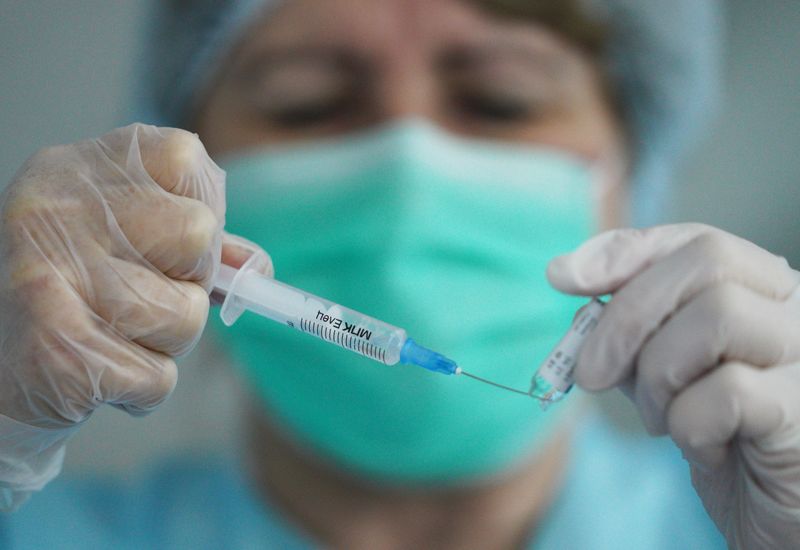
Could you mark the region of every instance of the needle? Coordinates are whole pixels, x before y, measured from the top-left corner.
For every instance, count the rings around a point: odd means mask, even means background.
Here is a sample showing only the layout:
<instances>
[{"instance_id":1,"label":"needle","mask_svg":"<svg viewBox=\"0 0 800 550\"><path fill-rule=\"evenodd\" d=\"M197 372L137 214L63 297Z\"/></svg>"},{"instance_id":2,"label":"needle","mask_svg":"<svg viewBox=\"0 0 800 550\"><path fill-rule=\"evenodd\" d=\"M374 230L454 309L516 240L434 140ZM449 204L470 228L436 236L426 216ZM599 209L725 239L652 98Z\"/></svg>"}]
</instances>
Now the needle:
<instances>
[{"instance_id":1,"label":"needle","mask_svg":"<svg viewBox=\"0 0 800 550\"><path fill-rule=\"evenodd\" d=\"M474 375L462 370L461 374L484 383L490 385L512 392L520 394L537 399L541 401L545 401L546 399L521 390L500 384Z\"/></svg>"}]
</instances>

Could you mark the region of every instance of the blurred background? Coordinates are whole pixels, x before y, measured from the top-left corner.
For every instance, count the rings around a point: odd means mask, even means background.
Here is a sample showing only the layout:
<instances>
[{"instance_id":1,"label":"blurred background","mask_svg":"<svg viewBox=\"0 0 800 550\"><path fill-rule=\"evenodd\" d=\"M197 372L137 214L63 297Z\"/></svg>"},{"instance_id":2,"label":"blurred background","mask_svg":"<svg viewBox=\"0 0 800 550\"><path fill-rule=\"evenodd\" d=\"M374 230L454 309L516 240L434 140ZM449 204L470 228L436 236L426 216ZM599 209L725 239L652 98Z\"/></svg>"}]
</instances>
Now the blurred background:
<instances>
[{"instance_id":1,"label":"blurred background","mask_svg":"<svg viewBox=\"0 0 800 550\"><path fill-rule=\"evenodd\" d=\"M800 0L728 0L725 102L722 113L702 147L697 150L678 178L676 196L667 218L671 221L701 221L729 230L789 259L791 264L800 269L800 55ZM132 121L129 102L147 3L118 0L41 0L34 2L0 0L0 187L10 180L26 158L40 147L96 136ZM181 378L174 396L156 412L145 419L133 419L108 407L100 410L68 448L67 470L123 472L147 462L155 454L208 451L230 448L239 436L237 413L241 405L241 391L220 357L199 361L200 350L181 362Z\"/></svg>"}]
</instances>

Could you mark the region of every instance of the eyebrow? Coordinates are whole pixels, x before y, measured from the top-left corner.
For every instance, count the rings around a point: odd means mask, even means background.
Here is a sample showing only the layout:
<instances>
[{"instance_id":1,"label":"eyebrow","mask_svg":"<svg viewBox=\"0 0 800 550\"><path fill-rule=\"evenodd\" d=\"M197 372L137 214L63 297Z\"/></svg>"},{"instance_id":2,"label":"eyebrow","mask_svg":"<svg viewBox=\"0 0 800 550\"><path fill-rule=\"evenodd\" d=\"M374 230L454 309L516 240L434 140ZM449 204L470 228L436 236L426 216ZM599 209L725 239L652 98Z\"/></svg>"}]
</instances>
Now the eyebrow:
<instances>
[{"instance_id":1,"label":"eyebrow","mask_svg":"<svg viewBox=\"0 0 800 550\"><path fill-rule=\"evenodd\" d=\"M289 47L264 49L252 55L239 72L243 80L251 82L265 73L295 66L312 66L316 65L327 68L333 68L338 71L360 78L365 77L371 70L369 63L354 51L342 48L338 48L315 46Z\"/></svg>"},{"instance_id":2,"label":"eyebrow","mask_svg":"<svg viewBox=\"0 0 800 550\"><path fill-rule=\"evenodd\" d=\"M492 43L487 45L477 46L476 45L455 47L444 51L436 63L437 68L445 72L455 72L472 69L499 59L513 59L518 60L536 70L556 77L561 71L561 63L564 59L556 52L544 52L540 50L518 44L498 43Z\"/></svg>"}]
</instances>

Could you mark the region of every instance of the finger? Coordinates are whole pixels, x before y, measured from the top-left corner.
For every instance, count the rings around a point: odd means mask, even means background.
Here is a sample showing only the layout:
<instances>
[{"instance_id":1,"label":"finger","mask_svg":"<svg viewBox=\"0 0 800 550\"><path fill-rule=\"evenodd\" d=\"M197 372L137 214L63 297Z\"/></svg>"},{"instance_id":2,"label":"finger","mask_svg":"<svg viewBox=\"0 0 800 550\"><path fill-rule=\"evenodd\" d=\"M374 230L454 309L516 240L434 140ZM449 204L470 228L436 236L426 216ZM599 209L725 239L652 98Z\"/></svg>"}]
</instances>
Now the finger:
<instances>
[{"instance_id":1,"label":"finger","mask_svg":"<svg viewBox=\"0 0 800 550\"><path fill-rule=\"evenodd\" d=\"M30 310L41 310L43 315L72 315L77 306L61 307L58 297L65 292L73 292L88 303L90 307L132 340L140 344L171 355L183 353L190 348L203 326L207 315L208 299L204 290L195 283L173 281L154 270L136 254L128 254L130 261L108 255L92 236L79 231L69 231L69 225L76 218L70 217L59 223L28 223L24 233L25 245L16 246L10 256L9 283L16 293L28 301ZM207 211L207 207L195 200L174 197L181 200L190 201Z\"/></svg>"},{"instance_id":2,"label":"finger","mask_svg":"<svg viewBox=\"0 0 800 550\"><path fill-rule=\"evenodd\" d=\"M720 231L703 233L640 272L617 291L605 310L597 326L584 345L576 367L576 380L587 389L597 390L611 387L632 374L635 358L644 343L666 319L684 303L706 288L726 281L735 282L776 300L785 299L799 282L800 274L790 268L784 259L771 254L748 242Z\"/></svg>"},{"instance_id":3,"label":"finger","mask_svg":"<svg viewBox=\"0 0 800 550\"><path fill-rule=\"evenodd\" d=\"M794 313L800 314L800 283L785 300L788 305Z\"/></svg>"},{"instance_id":4,"label":"finger","mask_svg":"<svg viewBox=\"0 0 800 550\"><path fill-rule=\"evenodd\" d=\"M41 411L74 422L79 422L101 403L108 403L124 410L133 415L147 414L163 402L173 391L177 381L177 366L171 357L135 344L120 336L111 325L103 324L84 334L82 338L63 331L49 332L41 335L42 345L37 347L37 365L42 366L38 377L44 382L36 384L36 399L45 401L47 405L36 407Z\"/></svg>"},{"instance_id":5,"label":"finger","mask_svg":"<svg viewBox=\"0 0 800 550\"><path fill-rule=\"evenodd\" d=\"M105 402L134 416L147 415L160 405L171 395L177 383L178 375L177 365L172 358L146 348L138 347L130 353L133 362L112 362L107 369L107 373L100 382L99 386Z\"/></svg>"},{"instance_id":6,"label":"finger","mask_svg":"<svg viewBox=\"0 0 800 550\"><path fill-rule=\"evenodd\" d=\"M106 258L92 270L92 294L88 301L93 310L104 320L117 330L124 338L155 351L174 356L188 352L202 333L207 318L209 303L207 294L198 284L181 281L173 281L141 265L134 264L115 258Z\"/></svg>"},{"instance_id":7,"label":"finger","mask_svg":"<svg viewBox=\"0 0 800 550\"><path fill-rule=\"evenodd\" d=\"M46 396L44 409L73 422L81 421L100 403L109 403L135 415L146 414L163 402L172 393L177 381L177 368L173 359L162 352L147 348L132 341L116 327L87 307L77 295L64 285L49 284L50 307L45 306L42 299L35 314L38 318L37 329L43 344L36 346L37 359L31 364L39 366L38 382L30 385L37 388L37 399Z\"/></svg>"},{"instance_id":8,"label":"finger","mask_svg":"<svg viewBox=\"0 0 800 550\"><path fill-rule=\"evenodd\" d=\"M224 173L208 155L198 135L176 128L166 128L140 124L135 124L117 129L96 140L97 145L114 164L121 167L128 175L147 176L134 178L138 183L151 178L161 189L173 194L196 199L208 205L220 220L224 218Z\"/></svg>"},{"instance_id":9,"label":"finger","mask_svg":"<svg viewBox=\"0 0 800 550\"><path fill-rule=\"evenodd\" d=\"M162 139L145 139L141 141L142 161L149 174L166 190L172 193L198 200L209 206L219 220L224 220L225 202L224 188L225 174L211 159L197 135L182 130L174 129L168 130L161 128Z\"/></svg>"},{"instance_id":10,"label":"finger","mask_svg":"<svg viewBox=\"0 0 800 550\"><path fill-rule=\"evenodd\" d=\"M198 200L177 196L165 197L163 193L151 193L114 213L120 229L127 237L109 251L116 256L134 261L128 254L126 248L128 243L156 269L171 278L198 282L202 286L207 287L212 276L215 263L219 255L220 223L210 208Z\"/></svg>"},{"instance_id":11,"label":"finger","mask_svg":"<svg viewBox=\"0 0 800 550\"><path fill-rule=\"evenodd\" d=\"M105 185L98 186L97 191L107 202L113 215L131 245L158 269L177 278L196 281L207 289L211 289L214 267L219 257L221 242L220 232L224 223L224 172L211 160L197 136L183 130L135 124L112 132L93 142L97 149L94 176ZM127 255L116 253L127 260Z\"/></svg>"},{"instance_id":12,"label":"finger","mask_svg":"<svg viewBox=\"0 0 800 550\"><path fill-rule=\"evenodd\" d=\"M556 289L569 294L588 295L600 295L612 292L636 274L661 258L671 253L699 235L714 229L703 224L677 224L660 226L645 229L625 228L607 231L588 240L574 252L553 258L547 268L547 278Z\"/></svg>"},{"instance_id":13,"label":"finger","mask_svg":"<svg viewBox=\"0 0 800 550\"><path fill-rule=\"evenodd\" d=\"M269 277L274 277L274 268L271 257L258 245L242 237L227 232L223 232L222 263L233 267L240 268L249 258L255 254L259 254L259 261L252 267L261 273Z\"/></svg>"},{"instance_id":14,"label":"finger","mask_svg":"<svg viewBox=\"0 0 800 550\"><path fill-rule=\"evenodd\" d=\"M239 269L246 262L255 255L255 261L251 262L250 267L271 278L274 277L274 268L271 258L263 249L253 242L236 235L225 232L223 232L222 263ZM210 296L212 305L219 305L223 303L225 295L213 291Z\"/></svg>"},{"instance_id":15,"label":"finger","mask_svg":"<svg viewBox=\"0 0 800 550\"><path fill-rule=\"evenodd\" d=\"M710 259L716 259L723 263L733 263L747 267L748 262L778 264L782 277L774 284L785 290L787 279L796 285L800 280L784 259L776 256L745 240L710 226L699 224L675 224L642 229L621 229L605 232L589 240L574 252L553 259L548 266L547 277L554 287L566 293L590 296L612 293L643 271L694 241L698 249ZM767 282L755 272L750 264L748 281L755 285L763 285Z\"/></svg>"},{"instance_id":16,"label":"finger","mask_svg":"<svg viewBox=\"0 0 800 550\"><path fill-rule=\"evenodd\" d=\"M762 369L738 362L731 362L723 365L688 387L675 398L669 408L668 415L669 433L690 461L710 468L719 465L725 460L732 440L737 437L747 440L767 439L784 431L793 428L792 424L800 415L797 396L800 392L800 364L791 364Z\"/></svg>"},{"instance_id":17,"label":"finger","mask_svg":"<svg viewBox=\"0 0 800 550\"><path fill-rule=\"evenodd\" d=\"M635 378L636 382L635 399L647 428L653 435L666 433L666 411L673 398L688 385L721 362L738 361L764 368L800 360L800 316L794 315L784 303L766 298L742 286L729 283L706 289L678 311L645 344L637 360Z\"/></svg>"},{"instance_id":18,"label":"finger","mask_svg":"<svg viewBox=\"0 0 800 550\"><path fill-rule=\"evenodd\" d=\"M27 283L33 286L24 290L40 290L29 297L23 315L37 329L28 333L30 339L23 348L30 354L19 359L24 367L8 374L16 379L17 392L26 405L19 410L27 411L23 421L42 427L60 427L82 421L100 404L106 402L119 405L135 413L142 413L150 410L165 399L174 387L177 373L174 361L165 355L130 342L116 329L87 307L80 296L56 275L49 277L40 277Z\"/></svg>"}]
</instances>

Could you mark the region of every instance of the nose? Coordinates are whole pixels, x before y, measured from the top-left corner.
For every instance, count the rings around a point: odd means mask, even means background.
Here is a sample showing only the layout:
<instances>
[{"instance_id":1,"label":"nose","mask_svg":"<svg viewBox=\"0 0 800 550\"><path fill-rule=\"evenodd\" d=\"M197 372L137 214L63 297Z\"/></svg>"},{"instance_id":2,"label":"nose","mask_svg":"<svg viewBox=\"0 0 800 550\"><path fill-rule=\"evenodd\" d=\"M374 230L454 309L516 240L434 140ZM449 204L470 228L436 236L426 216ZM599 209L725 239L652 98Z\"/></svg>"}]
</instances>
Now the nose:
<instances>
[{"instance_id":1,"label":"nose","mask_svg":"<svg viewBox=\"0 0 800 550\"><path fill-rule=\"evenodd\" d=\"M377 115L381 122L395 121L399 119L416 118L439 119L438 106L438 92L434 76L427 67L426 59L417 59L420 55L407 51L404 55L395 57L394 62L385 69L376 88L376 97Z\"/></svg>"}]
</instances>

